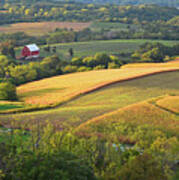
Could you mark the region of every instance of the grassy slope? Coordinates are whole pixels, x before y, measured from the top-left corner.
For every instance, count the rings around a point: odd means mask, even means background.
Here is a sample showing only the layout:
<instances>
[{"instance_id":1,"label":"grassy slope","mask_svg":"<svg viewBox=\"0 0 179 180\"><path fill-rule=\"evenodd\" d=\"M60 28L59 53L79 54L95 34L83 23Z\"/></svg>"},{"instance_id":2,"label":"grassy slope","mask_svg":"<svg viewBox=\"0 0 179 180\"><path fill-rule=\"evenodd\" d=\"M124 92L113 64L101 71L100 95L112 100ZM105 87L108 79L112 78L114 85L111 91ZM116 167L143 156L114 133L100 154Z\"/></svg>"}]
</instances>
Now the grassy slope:
<instances>
[{"instance_id":1,"label":"grassy slope","mask_svg":"<svg viewBox=\"0 0 179 180\"><path fill-rule=\"evenodd\" d=\"M135 126L143 126L148 125L148 127L153 128L159 129L163 131L168 134L173 134L178 136L179 138L179 116L173 113L171 113L160 108L155 106L156 105L151 104L146 101L147 102L142 102L122 108L117 111L95 118L85 123L78 127L77 132L83 134L83 133L87 134L91 134L100 133L104 135L104 137L106 133L108 136L116 134L119 134L118 129L114 128L121 125L121 124L125 124L127 126L128 124L132 124ZM129 138L133 139L132 134L128 134Z\"/></svg>"},{"instance_id":2,"label":"grassy slope","mask_svg":"<svg viewBox=\"0 0 179 180\"><path fill-rule=\"evenodd\" d=\"M53 77L30 83L20 86L16 89L21 100L25 101L28 104L38 105L42 105L46 106L54 104L58 104L69 99L78 95L86 93L94 89L96 89L112 83L120 81L143 76L148 74L157 72L161 72L165 70L179 69L179 63L172 63L171 62L172 66L166 67L159 66L155 67L147 68L134 68L130 69L126 68L120 69L93 71L81 73L77 73L60 76Z\"/></svg>"},{"instance_id":3,"label":"grassy slope","mask_svg":"<svg viewBox=\"0 0 179 180\"><path fill-rule=\"evenodd\" d=\"M162 43L166 45L173 45L179 42L179 41L174 41L154 40L139 40L135 39L137 40L103 40L84 42L65 43L55 44L50 45L52 46L56 46L57 48L57 52L56 54L64 58L68 56L68 50L71 48L73 48L74 52L74 56L90 56L95 54L99 52L104 52L108 54L118 54L122 52L132 52L137 49L138 49L140 45L146 42L158 42ZM41 47L41 56L44 57L50 55L54 54L52 53L48 53L43 50L43 47ZM21 48L19 49L17 49L16 52L17 56L19 56Z\"/></svg>"},{"instance_id":4,"label":"grassy slope","mask_svg":"<svg viewBox=\"0 0 179 180\"><path fill-rule=\"evenodd\" d=\"M87 94L67 103L62 106L58 108L49 110L29 113L25 113L14 115L0 115L0 121L4 124L8 124L10 119L18 120L15 122L22 122L26 126L30 126L38 121L43 122L47 120L53 123L59 128L63 126L77 126L88 120L104 114L118 109L133 104L152 98L169 94L175 95L179 95L179 84L175 83L179 81L179 71L175 72L171 72L159 74L141 78L119 83L103 88L92 93ZM154 117L158 117L154 115Z\"/></svg>"},{"instance_id":5,"label":"grassy slope","mask_svg":"<svg viewBox=\"0 0 179 180\"><path fill-rule=\"evenodd\" d=\"M167 97L157 101L156 104L160 107L175 113L178 113L179 115L179 96L169 96Z\"/></svg>"}]
</instances>

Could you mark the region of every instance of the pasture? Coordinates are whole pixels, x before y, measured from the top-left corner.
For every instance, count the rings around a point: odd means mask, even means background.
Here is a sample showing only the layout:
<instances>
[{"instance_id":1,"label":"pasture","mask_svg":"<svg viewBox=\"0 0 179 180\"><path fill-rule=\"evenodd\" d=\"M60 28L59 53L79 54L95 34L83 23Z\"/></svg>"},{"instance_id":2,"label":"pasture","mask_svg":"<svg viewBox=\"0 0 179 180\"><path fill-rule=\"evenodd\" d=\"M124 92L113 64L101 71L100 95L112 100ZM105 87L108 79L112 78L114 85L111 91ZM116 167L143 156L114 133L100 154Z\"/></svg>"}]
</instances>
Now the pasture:
<instances>
[{"instance_id":1,"label":"pasture","mask_svg":"<svg viewBox=\"0 0 179 180\"><path fill-rule=\"evenodd\" d=\"M69 60L70 59L68 50L71 48L73 49L75 58L77 56L81 57L82 56L91 56L96 54L97 53L115 54L117 55L123 53L131 53L139 48L139 46L146 42L159 42L165 45L170 46L177 44L179 41L175 41L155 40L140 40L134 39L136 40L103 40L93 41L83 42L63 43L49 45L52 47L56 46L56 54L63 59ZM53 52L49 53L49 52L44 51L44 46L41 46L40 56L43 57L49 56L54 54ZM16 56L19 56L21 51L22 47L16 49Z\"/></svg>"},{"instance_id":2,"label":"pasture","mask_svg":"<svg viewBox=\"0 0 179 180\"><path fill-rule=\"evenodd\" d=\"M179 96L170 96L166 97L162 99L157 101L156 104L160 107L165 109L166 110L179 114Z\"/></svg>"},{"instance_id":3,"label":"pasture","mask_svg":"<svg viewBox=\"0 0 179 180\"><path fill-rule=\"evenodd\" d=\"M94 55L99 52L110 54L130 53L138 49L140 45L146 42L159 42L169 46L172 45L177 44L179 41L173 41L153 40L99 40L97 41L81 42L67 43L55 44L51 45L52 47L55 46L57 47L57 54L65 56L68 56L68 51L71 47L72 48L74 52L74 56L90 56ZM47 53L42 50L41 55L48 55Z\"/></svg>"},{"instance_id":4,"label":"pasture","mask_svg":"<svg viewBox=\"0 0 179 180\"><path fill-rule=\"evenodd\" d=\"M158 107L147 101L160 97L165 97L169 95L178 96L179 94L179 83L175 83L179 81L179 71L173 72L166 72L159 74L157 74L121 82L110 85L97 90L69 101L62 105L58 107L52 109L33 112L23 113L11 115L0 115L0 122L4 125L8 127L11 120L15 120L14 121L18 127L22 125L29 128L33 125L39 123L43 124L48 121L55 125L58 130L65 127L70 128L81 125L77 132L82 133L85 131L87 134L86 127L88 123L83 125L83 123L87 122L91 123L95 121L94 118L101 119L101 115L108 118L105 114L110 113L117 110L117 114L120 110L120 116L117 116L115 120L123 120L123 122L129 118L129 122L148 124L150 124L150 122L155 125L159 128L163 128L167 125L169 132L173 128L174 132L178 132L178 115L175 114ZM46 85L40 83L43 83L39 81L37 87L28 84L26 88L26 98L31 97L33 98L33 92L28 93L28 89L34 90L38 87ZM77 79L81 81L82 75L78 76L78 72L77 74L73 74ZM94 72L94 76L99 78L101 71L100 70L98 75ZM97 132L95 127L93 131L93 129L89 128L89 133L95 131ZM57 94L52 91L51 96L57 97ZM43 99L47 99L46 98L43 94ZM101 75L104 77L104 71ZM166 124L171 121L170 125ZM109 125L111 121L109 117ZM104 127L99 126L99 129ZM93 79L92 75L89 76ZM113 79L115 77L113 73ZM68 83L69 87L70 85L69 81ZM94 122L94 128L96 125ZM119 72L118 76L121 74ZM82 86L84 90L84 86Z\"/></svg>"},{"instance_id":5,"label":"pasture","mask_svg":"<svg viewBox=\"0 0 179 180\"><path fill-rule=\"evenodd\" d=\"M91 23L75 22L30 22L26 23L21 23L11 24L0 26L0 32L3 33L10 33L23 32L29 35L34 36L39 36L47 34L48 32L52 32L53 31L57 28L62 28L72 29L76 31L78 31L86 28L90 26Z\"/></svg>"}]
</instances>

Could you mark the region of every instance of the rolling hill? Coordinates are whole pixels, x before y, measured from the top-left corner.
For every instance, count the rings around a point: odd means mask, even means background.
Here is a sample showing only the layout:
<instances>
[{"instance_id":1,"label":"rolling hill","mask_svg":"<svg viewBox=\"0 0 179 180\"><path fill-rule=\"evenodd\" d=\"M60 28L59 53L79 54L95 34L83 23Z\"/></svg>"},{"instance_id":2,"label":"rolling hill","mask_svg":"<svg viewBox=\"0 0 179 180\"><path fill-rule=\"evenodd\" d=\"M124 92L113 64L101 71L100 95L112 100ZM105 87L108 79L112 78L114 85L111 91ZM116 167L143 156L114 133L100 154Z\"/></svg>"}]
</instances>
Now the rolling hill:
<instances>
[{"instance_id":1,"label":"rolling hill","mask_svg":"<svg viewBox=\"0 0 179 180\"><path fill-rule=\"evenodd\" d=\"M148 75L171 70L179 69L179 63L178 62L174 63L168 63L152 64L149 67L148 64L144 64L141 68L141 64L136 64L135 68L130 68L128 69L126 65L120 69L103 70L99 71L94 71L79 73L70 74L48 78L42 80L29 83L22 85L17 88L17 92L21 101L23 101L27 104L47 106L59 104L63 103L63 102L75 97L95 90L114 83L126 80L133 79Z\"/></svg>"},{"instance_id":2,"label":"rolling hill","mask_svg":"<svg viewBox=\"0 0 179 180\"><path fill-rule=\"evenodd\" d=\"M125 68L117 70L112 70L94 71L82 73L76 73L47 79L23 85L18 88L19 97L27 103L35 103L37 108L38 103L47 103L47 107L50 107L49 102L53 103L62 103L65 99L66 102L54 108L38 111L38 107L35 112L29 112L17 114L0 115L0 123L6 126L10 126L10 121L14 120L14 126L20 126L22 125L28 129L38 122L43 124L49 121L59 129L66 127L70 128L74 127L86 127L85 123L94 121L93 119L117 110L124 112L123 110L129 106L133 111L128 115L128 113L124 113L123 121L130 115L130 121L136 121L135 112L140 114L139 120L146 124L147 121L157 120L154 123L159 119L159 128L164 127L163 123L168 120L175 123L178 117L177 112L178 106L172 104L179 95L179 83L175 83L179 81L179 73L177 69L177 63L167 63L169 68L162 68L162 63L161 66L149 68L148 65L144 68ZM162 100L167 103L162 103L163 107L160 105ZM144 109L148 112L148 116L146 116ZM84 132L82 128L80 128L80 132ZM143 116L140 112L144 112ZM175 129L175 125L171 127ZM169 67L173 64L174 67ZM139 110L136 111L136 106ZM158 110L162 111L160 114ZM95 131L96 129L88 131ZM154 114L150 114L153 112L154 110ZM154 117L151 120L150 117Z\"/></svg>"}]
</instances>

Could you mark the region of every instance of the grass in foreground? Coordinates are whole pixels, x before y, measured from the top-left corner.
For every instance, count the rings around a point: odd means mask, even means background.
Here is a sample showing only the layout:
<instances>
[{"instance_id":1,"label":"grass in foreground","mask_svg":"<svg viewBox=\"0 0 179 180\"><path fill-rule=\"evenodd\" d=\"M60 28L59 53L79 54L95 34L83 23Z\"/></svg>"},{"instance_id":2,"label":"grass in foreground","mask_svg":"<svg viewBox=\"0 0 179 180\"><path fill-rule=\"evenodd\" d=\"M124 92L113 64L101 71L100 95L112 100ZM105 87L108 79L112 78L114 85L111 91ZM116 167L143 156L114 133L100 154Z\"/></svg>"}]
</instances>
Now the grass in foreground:
<instances>
[{"instance_id":1,"label":"grass in foreground","mask_svg":"<svg viewBox=\"0 0 179 180\"><path fill-rule=\"evenodd\" d=\"M179 84L177 84L179 76L179 72L168 72L141 78L119 83L112 85L106 87L93 92L73 100L57 108L53 109L34 112L28 113L24 113L13 115L0 115L0 123L7 125L9 124L10 120L14 119L18 123L22 123L25 127L29 127L33 124L37 124L39 122L46 123L44 122L49 121L56 125L58 129L62 128L65 126L76 127L85 122L91 119L118 109L123 108L129 105L133 104L153 98L170 94L175 95L179 95ZM170 120L170 116L166 117ZM150 117L150 111L148 115Z\"/></svg>"}]
</instances>

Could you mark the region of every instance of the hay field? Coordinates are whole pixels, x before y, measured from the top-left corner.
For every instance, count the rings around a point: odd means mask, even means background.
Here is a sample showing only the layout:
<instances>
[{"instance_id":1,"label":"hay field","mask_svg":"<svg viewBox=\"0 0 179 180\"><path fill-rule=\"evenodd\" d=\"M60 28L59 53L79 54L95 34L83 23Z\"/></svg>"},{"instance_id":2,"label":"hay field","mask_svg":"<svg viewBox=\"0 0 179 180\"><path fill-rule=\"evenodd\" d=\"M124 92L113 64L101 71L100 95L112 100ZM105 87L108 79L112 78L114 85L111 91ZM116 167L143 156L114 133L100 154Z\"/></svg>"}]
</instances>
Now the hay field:
<instances>
[{"instance_id":1,"label":"hay field","mask_svg":"<svg viewBox=\"0 0 179 180\"><path fill-rule=\"evenodd\" d=\"M179 60L176 59L176 60L165 63L135 63L127 64L121 67L124 68L145 68L160 67L173 67L173 64L175 64L175 67L179 67Z\"/></svg>"},{"instance_id":2,"label":"hay field","mask_svg":"<svg viewBox=\"0 0 179 180\"><path fill-rule=\"evenodd\" d=\"M130 69L126 68L122 69L118 69L94 71L62 75L33 82L22 85L17 88L17 92L19 97L21 101L23 101L27 104L46 106L56 105L75 97L103 87L114 83L126 80L132 79L151 74L166 71L174 70L179 68L175 63L171 63L174 65L171 67L159 67L159 66L148 68L134 68Z\"/></svg>"},{"instance_id":3,"label":"hay field","mask_svg":"<svg viewBox=\"0 0 179 180\"><path fill-rule=\"evenodd\" d=\"M139 128L138 130L142 130L140 128L143 128L147 130L159 130L167 134L168 135L174 135L178 137L179 137L179 116L173 113L171 113L145 101L145 102L136 103L136 104L128 106L118 110L93 119L88 121L77 128L77 133L82 135L83 134L90 136L97 134L99 134L104 137L106 138L113 137L111 138L116 138L121 140L130 142L134 142L138 139L137 138L133 132L132 134L132 129L130 130L131 127ZM127 139L123 139L123 135L127 137Z\"/></svg>"},{"instance_id":4,"label":"hay field","mask_svg":"<svg viewBox=\"0 0 179 180\"><path fill-rule=\"evenodd\" d=\"M55 125L59 129L67 126L73 127L77 127L85 122L97 117L125 107L131 105L145 101L147 101L153 98L164 96L173 95L179 96L179 84L175 83L179 80L179 72L178 71L174 72L167 72L163 73L140 78L127 81L120 82L100 89L72 100L63 105L56 108L28 113L23 113L12 115L0 115L0 122L5 125L9 125L10 120L14 119L19 127L22 123L26 128L30 127L38 122L44 123L47 121L49 121ZM175 120L175 115L173 115L167 111L168 116L164 119ZM154 114L153 119L158 118L158 116ZM162 123L163 114L161 114L160 118ZM161 109L162 113L166 110ZM149 111L148 118L151 116ZM155 106L151 103L152 107ZM161 108L155 107L159 109ZM172 117L171 119L169 115ZM142 114L141 119L142 121Z\"/></svg>"},{"instance_id":5,"label":"hay field","mask_svg":"<svg viewBox=\"0 0 179 180\"><path fill-rule=\"evenodd\" d=\"M156 104L160 107L175 113L178 113L179 115L179 96L170 96L166 97L162 99L157 101Z\"/></svg>"},{"instance_id":6,"label":"hay field","mask_svg":"<svg viewBox=\"0 0 179 180\"><path fill-rule=\"evenodd\" d=\"M32 22L28 23L18 23L12 24L5 26L0 26L0 32L3 33L8 33L23 32L29 35L35 36L44 35L55 30L57 28L62 28L73 29L76 31L78 31L86 28L90 26L91 23L73 22Z\"/></svg>"}]
</instances>

